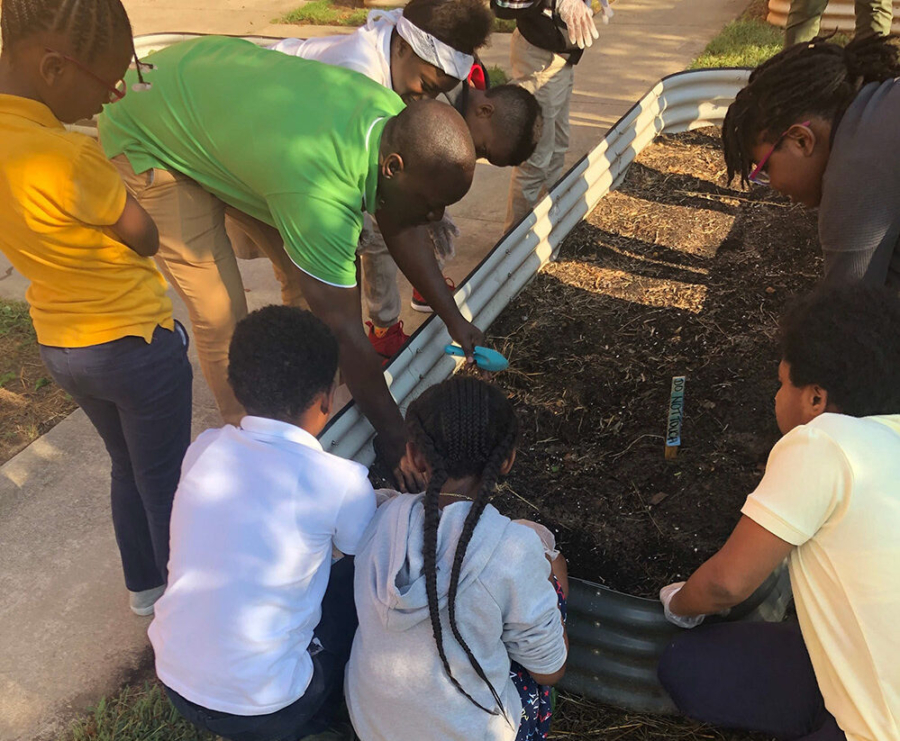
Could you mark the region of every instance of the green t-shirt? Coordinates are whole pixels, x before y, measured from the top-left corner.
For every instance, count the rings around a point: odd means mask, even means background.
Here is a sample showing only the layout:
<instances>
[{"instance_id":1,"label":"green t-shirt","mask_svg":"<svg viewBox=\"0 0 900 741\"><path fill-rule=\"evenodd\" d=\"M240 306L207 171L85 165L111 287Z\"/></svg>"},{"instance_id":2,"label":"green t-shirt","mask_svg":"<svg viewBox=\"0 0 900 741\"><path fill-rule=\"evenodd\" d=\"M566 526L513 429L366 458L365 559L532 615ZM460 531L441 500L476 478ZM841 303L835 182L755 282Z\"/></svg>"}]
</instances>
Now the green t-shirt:
<instances>
[{"instance_id":1,"label":"green t-shirt","mask_svg":"<svg viewBox=\"0 0 900 741\"><path fill-rule=\"evenodd\" d=\"M323 282L348 288L356 284L355 255L364 211L375 212L379 145L386 121L405 107L397 94L355 72L263 49L245 40L220 37L206 37L173 45L146 58L157 68L144 74L152 89L134 93L130 87L137 77L132 70L127 77L129 92L123 100L107 107L100 119L100 137L108 158L124 153L137 173L156 167L180 172L232 206L279 229L289 256L299 268Z\"/></svg>"}]
</instances>

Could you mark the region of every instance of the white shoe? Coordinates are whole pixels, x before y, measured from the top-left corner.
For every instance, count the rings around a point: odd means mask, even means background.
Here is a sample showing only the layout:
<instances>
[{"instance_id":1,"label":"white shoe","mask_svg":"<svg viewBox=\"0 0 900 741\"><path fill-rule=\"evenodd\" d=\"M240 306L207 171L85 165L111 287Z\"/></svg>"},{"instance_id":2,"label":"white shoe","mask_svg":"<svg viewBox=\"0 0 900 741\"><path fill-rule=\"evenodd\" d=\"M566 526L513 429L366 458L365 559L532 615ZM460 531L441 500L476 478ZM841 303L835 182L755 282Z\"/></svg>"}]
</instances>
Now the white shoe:
<instances>
[{"instance_id":1,"label":"white shoe","mask_svg":"<svg viewBox=\"0 0 900 741\"><path fill-rule=\"evenodd\" d=\"M130 608L132 612L139 616L148 616L153 615L155 602L162 596L167 586L164 584L158 587L146 590L135 592L129 591L130 599Z\"/></svg>"}]
</instances>

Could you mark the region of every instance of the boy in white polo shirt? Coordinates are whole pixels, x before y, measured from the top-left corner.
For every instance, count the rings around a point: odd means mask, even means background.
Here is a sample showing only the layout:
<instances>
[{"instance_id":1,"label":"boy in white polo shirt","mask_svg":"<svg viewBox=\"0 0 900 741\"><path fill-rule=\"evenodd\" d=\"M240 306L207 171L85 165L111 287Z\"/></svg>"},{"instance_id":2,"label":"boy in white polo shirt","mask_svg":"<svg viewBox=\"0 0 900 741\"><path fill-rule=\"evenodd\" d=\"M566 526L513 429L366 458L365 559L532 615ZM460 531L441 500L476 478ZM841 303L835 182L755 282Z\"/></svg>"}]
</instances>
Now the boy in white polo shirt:
<instances>
[{"instance_id":1,"label":"boy in white polo shirt","mask_svg":"<svg viewBox=\"0 0 900 741\"><path fill-rule=\"evenodd\" d=\"M352 558L343 558L332 565L332 548L352 555L375 510L375 495L363 466L324 452L317 440L331 413L338 361L338 343L325 325L310 313L293 307L267 306L238 322L229 350L228 378L236 397L248 413L238 426L205 431L187 451L172 513L168 589L156 605L156 616L148 631L156 656L156 671L176 709L197 726L226 738L253 741L297 739L324 731L341 700L344 669L356 627Z\"/></svg>"},{"instance_id":2,"label":"boy in white polo shirt","mask_svg":"<svg viewBox=\"0 0 900 741\"><path fill-rule=\"evenodd\" d=\"M783 436L771 452L763 479L744 504L741 518L726 544L685 582L668 585L660 593L668 619L681 627L695 627L707 615L729 608L748 597L780 562L787 557L799 623L719 623L677 637L662 656L658 675L677 705L687 715L713 724L761 732L779 738L812 741L900 741L900 536L900 300L885 289L856 285L825 288L798 303L782 322L780 388L775 399L775 416Z\"/></svg>"}]
</instances>

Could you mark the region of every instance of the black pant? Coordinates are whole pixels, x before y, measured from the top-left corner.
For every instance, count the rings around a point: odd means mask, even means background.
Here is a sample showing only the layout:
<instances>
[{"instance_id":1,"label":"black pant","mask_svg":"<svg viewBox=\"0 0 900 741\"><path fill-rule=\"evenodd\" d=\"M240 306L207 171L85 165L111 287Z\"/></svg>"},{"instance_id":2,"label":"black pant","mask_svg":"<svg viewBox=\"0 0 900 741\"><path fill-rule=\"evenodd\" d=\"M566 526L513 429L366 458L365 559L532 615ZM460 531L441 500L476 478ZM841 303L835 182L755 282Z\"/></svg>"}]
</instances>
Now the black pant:
<instances>
[{"instance_id":1,"label":"black pant","mask_svg":"<svg viewBox=\"0 0 900 741\"><path fill-rule=\"evenodd\" d=\"M166 580L169 549L169 523L183 458L190 441L192 405L192 371L187 355L187 335L179 324L174 332L157 327L149 344L142 337L130 336L106 343L80 348L40 347L42 359L56 382L79 404L101 436L111 459L111 502L114 530L122 561L127 589L141 591L162 585Z\"/></svg>"},{"instance_id":2,"label":"black pant","mask_svg":"<svg viewBox=\"0 0 900 741\"><path fill-rule=\"evenodd\" d=\"M680 710L691 718L718 726L761 732L783 739L801 739L805 741L844 741L845 736L830 713L826 710L799 627L796 623L727 623L699 627L681 634L667 647L661 659L658 672L660 680Z\"/></svg>"},{"instance_id":3,"label":"black pant","mask_svg":"<svg viewBox=\"0 0 900 741\"><path fill-rule=\"evenodd\" d=\"M322 615L314 634L322 649L310 647L314 668L313 677L303 696L290 705L273 713L257 716L242 716L208 709L189 701L166 686L166 692L176 709L195 726L234 741L296 741L310 735L324 732L343 701L344 668L348 660L358 622L353 595L354 566L352 557L344 557L332 566L329 582L322 604Z\"/></svg>"}]
</instances>

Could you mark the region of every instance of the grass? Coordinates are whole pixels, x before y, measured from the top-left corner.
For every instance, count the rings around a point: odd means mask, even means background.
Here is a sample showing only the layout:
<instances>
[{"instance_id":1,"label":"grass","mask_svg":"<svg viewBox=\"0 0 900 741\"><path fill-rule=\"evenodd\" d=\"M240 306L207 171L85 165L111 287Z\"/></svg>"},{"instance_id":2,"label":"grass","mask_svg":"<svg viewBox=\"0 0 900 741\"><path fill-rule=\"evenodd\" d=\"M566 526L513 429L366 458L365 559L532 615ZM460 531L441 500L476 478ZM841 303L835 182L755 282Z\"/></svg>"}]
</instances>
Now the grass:
<instances>
[{"instance_id":1,"label":"grass","mask_svg":"<svg viewBox=\"0 0 900 741\"><path fill-rule=\"evenodd\" d=\"M272 23L284 24L323 25L347 27L359 27L365 24L368 13L374 8L361 7L356 4L348 4L347 0L311 0L305 4L276 18L272 19ZM515 21L495 18L493 28L494 33L512 33L515 29Z\"/></svg>"},{"instance_id":2,"label":"grass","mask_svg":"<svg viewBox=\"0 0 900 741\"><path fill-rule=\"evenodd\" d=\"M365 24L369 9L336 4L331 0L312 0L304 5L272 21L276 23L314 25L330 25L337 26L358 27Z\"/></svg>"},{"instance_id":3,"label":"grass","mask_svg":"<svg viewBox=\"0 0 900 741\"><path fill-rule=\"evenodd\" d=\"M783 43L783 31L761 20L753 18L741 18L730 23L709 43L704 51L691 65L692 69L715 67L755 67L781 50Z\"/></svg>"},{"instance_id":4,"label":"grass","mask_svg":"<svg viewBox=\"0 0 900 741\"><path fill-rule=\"evenodd\" d=\"M85 717L73 723L67 731L57 737L57 741L213 741L215 737L199 731L181 717L169 701L158 682L149 682L139 686L126 687L114 697L104 699Z\"/></svg>"},{"instance_id":5,"label":"grass","mask_svg":"<svg viewBox=\"0 0 900 741\"><path fill-rule=\"evenodd\" d=\"M39 348L27 305L23 303L0 300L0 419L4 420L0 432L0 464L6 461L62 419L76 407L70 397L52 382L40 358Z\"/></svg>"},{"instance_id":6,"label":"grass","mask_svg":"<svg viewBox=\"0 0 900 741\"><path fill-rule=\"evenodd\" d=\"M691 69L718 67L756 67L783 49L784 30L766 22L767 8L767 0L753 0L738 19L728 24L707 46L703 52L691 65ZM835 43L845 45L850 39L846 35L838 33L830 39Z\"/></svg>"}]
</instances>

